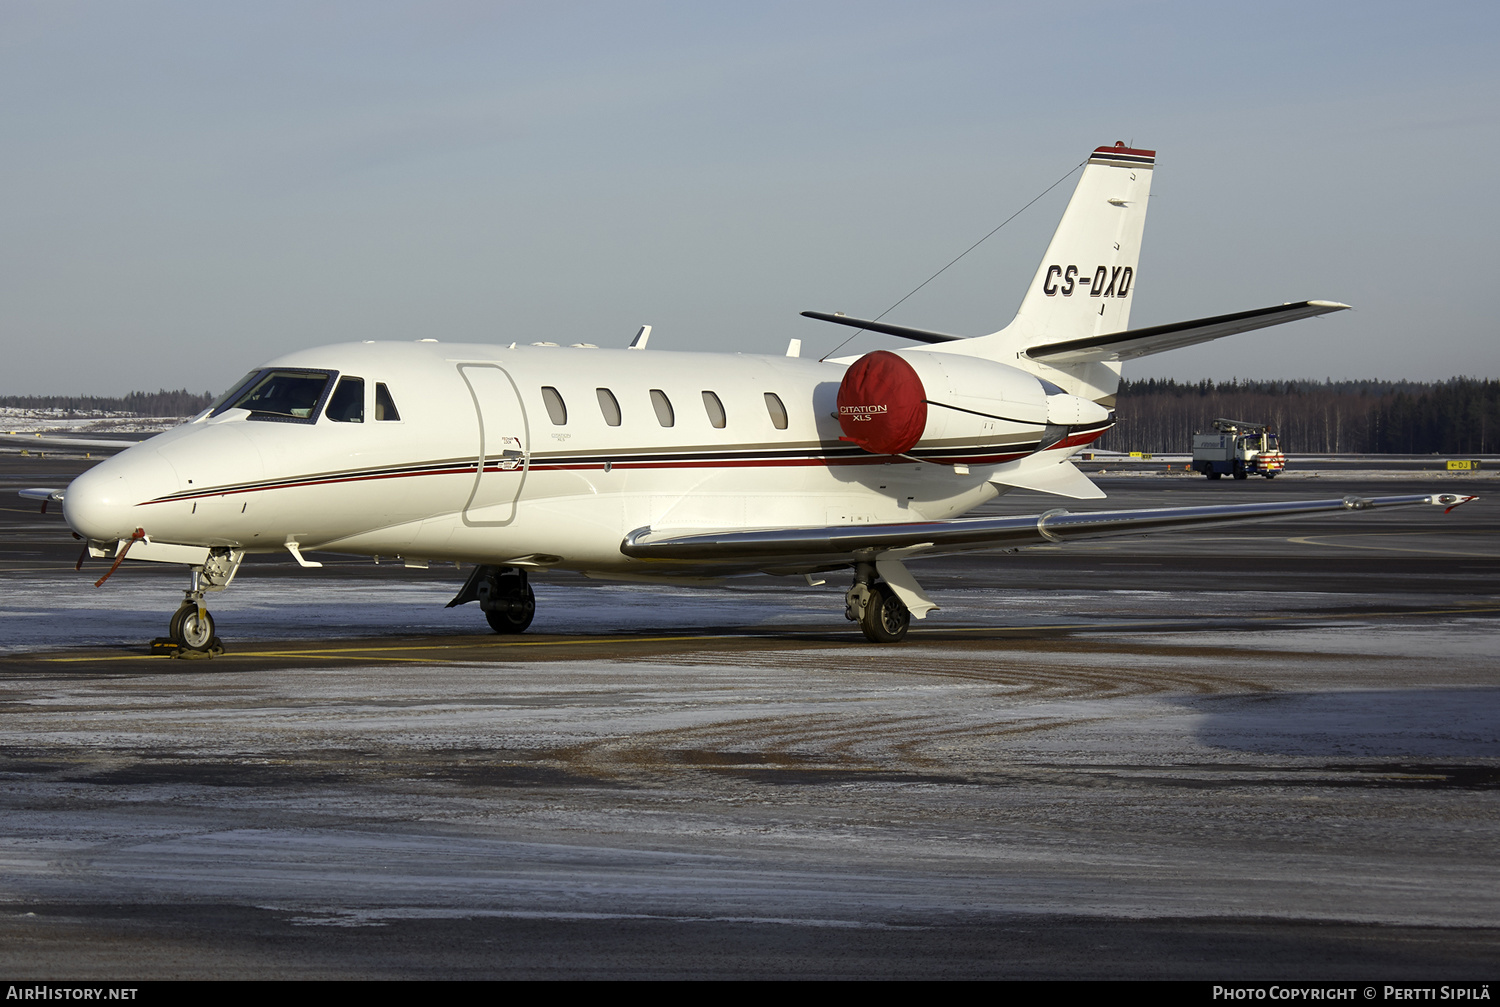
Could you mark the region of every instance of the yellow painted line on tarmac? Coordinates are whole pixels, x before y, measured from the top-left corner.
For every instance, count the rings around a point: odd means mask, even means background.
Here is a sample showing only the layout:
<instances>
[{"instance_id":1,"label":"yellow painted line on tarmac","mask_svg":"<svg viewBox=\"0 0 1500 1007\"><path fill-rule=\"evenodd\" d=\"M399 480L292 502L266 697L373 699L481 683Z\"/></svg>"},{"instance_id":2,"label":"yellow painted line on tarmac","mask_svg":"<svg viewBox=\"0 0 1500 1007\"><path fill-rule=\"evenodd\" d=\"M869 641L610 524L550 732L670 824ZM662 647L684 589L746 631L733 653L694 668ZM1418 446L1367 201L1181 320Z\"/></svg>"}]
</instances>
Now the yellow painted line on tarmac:
<instances>
[{"instance_id":1,"label":"yellow painted line on tarmac","mask_svg":"<svg viewBox=\"0 0 1500 1007\"><path fill-rule=\"evenodd\" d=\"M696 642L744 638L738 635L724 634L710 635L638 637L584 637L553 640L532 640L492 641L468 644L451 643L397 646L359 646L303 650L295 649L280 649L256 651L235 651L222 656L235 658L246 657L321 657L330 659L349 654L366 654L372 660L407 661L430 661L430 658L408 657L380 657L381 653L396 651L430 651L526 647L547 647L631 643ZM91 661L121 661L160 660L165 654L139 654L53 657L42 660L53 663L71 663Z\"/></svg>"},{"instance_id":2,"label":"yellow painted line on tarmac","mask_svg":"<svg viewBox=\"0 0 1500 1007\"><path fill-rule=\"evenodd\" d=\"M349 655L363 655L362 660L417 663L434 663L433 651L622 644L763 640L772 643L778 637L758 637L749 633L727 634L600 637L583 637L548 640L516 640L466 644L441 643L395 646L356 646L302 650L284 649L237 651L223 656L227 658L318 658L332 660ZM1002 635L1043 632L1182 627L1188 618L1006 626L967 626L921 627L920 635L978 633ZM1491 613L1500 612L1500 604L1405 611L1366 611L1343 613L1305 613L1233 617L1245 622L1322 621ZM165 659L163 654L133 654L42 658L49 663L148 661ZM474 663L483 657L470 656L441 663ZM384 656L394 651L425 654L429 656ZM807 636L827 634L827 629L807 629Z\"/></svg>"}]
</instances>

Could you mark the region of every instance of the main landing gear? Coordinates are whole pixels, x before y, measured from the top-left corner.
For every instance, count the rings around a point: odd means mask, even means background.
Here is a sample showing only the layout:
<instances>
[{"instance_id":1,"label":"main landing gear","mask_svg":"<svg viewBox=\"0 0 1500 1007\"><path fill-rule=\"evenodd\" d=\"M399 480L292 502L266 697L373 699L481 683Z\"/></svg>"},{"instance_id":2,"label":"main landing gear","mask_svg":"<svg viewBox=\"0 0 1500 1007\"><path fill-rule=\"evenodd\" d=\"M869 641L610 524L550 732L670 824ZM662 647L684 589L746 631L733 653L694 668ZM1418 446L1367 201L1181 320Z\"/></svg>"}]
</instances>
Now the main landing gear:
<instances>
[{"instance_id":1,"label":"main landing gear","mask_svg":"<svg viewBox=\"0 0 1500 1007\"><path fill-rule=\"evenodd\" d=\"M528 582L526 572L518 568L481 565L475 568L461 589L446 607L453 607L473 601L478 601L491 628L497 633L508 634L525 632L533 620L536 606L534 593Z\"/></svg>"},{"instance_id":2,"label":"main landing gear","mask_svg":"<svg viewBox=\"0 0 1500 1007\"><path fill-rule=\"evenodd\" d=\"M889 585L879 579L873 564L861 563L855 566L855 581L846 594L845 618L858 623L865 637L873 643L894 643L903 640L909 628L911 613Z\"/></svg>"}]
</instances>

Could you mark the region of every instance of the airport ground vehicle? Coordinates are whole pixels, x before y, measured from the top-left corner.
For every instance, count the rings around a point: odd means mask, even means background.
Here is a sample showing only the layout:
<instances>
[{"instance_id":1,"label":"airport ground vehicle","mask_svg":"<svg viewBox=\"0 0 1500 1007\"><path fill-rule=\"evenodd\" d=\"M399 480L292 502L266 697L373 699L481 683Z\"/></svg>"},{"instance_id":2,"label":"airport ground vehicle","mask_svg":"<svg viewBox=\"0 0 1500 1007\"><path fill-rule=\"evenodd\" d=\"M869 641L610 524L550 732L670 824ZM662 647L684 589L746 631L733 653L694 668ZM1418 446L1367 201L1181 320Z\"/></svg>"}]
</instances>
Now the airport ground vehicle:
<instances>
[{"instance_id":1,"label":"airport ground vehicle","mask_svg":"<svg viewBox=\"0 0 1500 1007\"><path fill-rule=\"evenodd\" d=\"M1271 479L1285 469L1286 459L1279 446L1279 436L1263 424L1220 418L1213 421L1213 433L1195 433L1193 440L1193 469L1212 479L1218 479L1227 474L1242 480L1255 473Z\"/></svg>"}]
</instances>

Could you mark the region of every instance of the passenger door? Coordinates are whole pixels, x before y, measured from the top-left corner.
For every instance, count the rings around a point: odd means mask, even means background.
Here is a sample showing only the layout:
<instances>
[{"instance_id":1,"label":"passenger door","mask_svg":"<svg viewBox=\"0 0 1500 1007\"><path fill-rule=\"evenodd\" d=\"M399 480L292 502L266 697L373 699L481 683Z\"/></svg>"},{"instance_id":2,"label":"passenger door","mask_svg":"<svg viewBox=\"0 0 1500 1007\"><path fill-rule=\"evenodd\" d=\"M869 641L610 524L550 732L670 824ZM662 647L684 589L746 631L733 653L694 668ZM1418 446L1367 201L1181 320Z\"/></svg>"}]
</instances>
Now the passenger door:
<instances>
[{"instance_id":1,"label":"passenger door","mask_svg":"<svg viewBox=\"0 0 1500 1007\"><path fill-rule=\"evenodd\" d=\"M463 522L470 526L507 525L515 519L516 505L529 469L529 430L518 390L507 372L495 364L459 364L458 369L472 396L476 413L478 439L476 453L479 463L472 491L462 511Z\"/></svg>"}]
</instances>

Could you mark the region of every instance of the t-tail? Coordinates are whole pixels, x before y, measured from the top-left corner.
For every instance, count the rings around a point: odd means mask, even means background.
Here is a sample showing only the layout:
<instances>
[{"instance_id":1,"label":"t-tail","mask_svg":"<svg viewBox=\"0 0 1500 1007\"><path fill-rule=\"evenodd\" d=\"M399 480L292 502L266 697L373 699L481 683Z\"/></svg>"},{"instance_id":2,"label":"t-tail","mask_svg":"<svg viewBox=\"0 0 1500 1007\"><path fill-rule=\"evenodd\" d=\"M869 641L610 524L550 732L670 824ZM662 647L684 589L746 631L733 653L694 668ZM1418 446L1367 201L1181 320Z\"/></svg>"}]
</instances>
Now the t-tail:
<instances>
[{"instance_id":1,"label":"t-tail","mask_svg":"<svg viewBox=\"0 0 1500 1007\"><path fill-rule=\"evenodd\" d=\"M1012 322L996 333L972 338L818 312L803 312L807 316L925 342L930 351L982 358L1021 367L1075 395L1113 407L1123 361L1255 329L1348 308L1333 301L1301 301L1213 317L1131 330L1131 303L1140 281L1140 253L1156 153L1119 143L1094 149L1087 161L1059 225Z\"/></svg>"}]
</instances>

